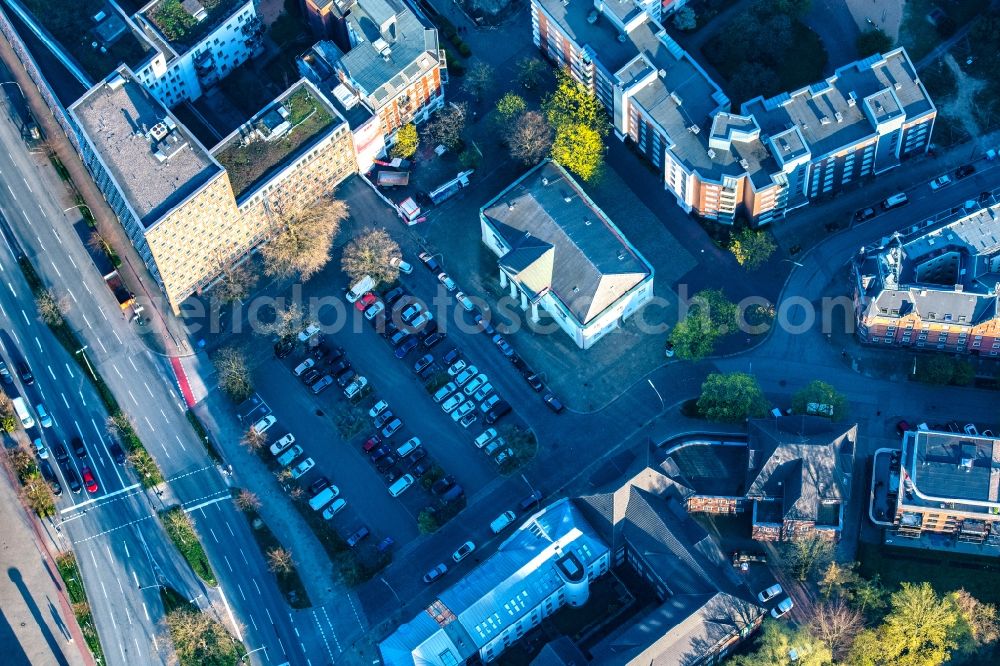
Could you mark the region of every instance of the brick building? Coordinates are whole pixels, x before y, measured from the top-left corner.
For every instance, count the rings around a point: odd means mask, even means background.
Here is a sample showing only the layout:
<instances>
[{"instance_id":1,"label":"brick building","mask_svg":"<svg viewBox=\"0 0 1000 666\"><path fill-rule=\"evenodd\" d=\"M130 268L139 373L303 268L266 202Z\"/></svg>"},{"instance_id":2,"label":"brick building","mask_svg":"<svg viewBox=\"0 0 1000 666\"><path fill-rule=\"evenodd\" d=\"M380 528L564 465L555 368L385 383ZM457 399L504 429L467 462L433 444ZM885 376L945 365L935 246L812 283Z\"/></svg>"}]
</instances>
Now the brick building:
<instances>
[{"instance_id":1,"label":"brick building","mask_svg":"<svg viewBox=\"0 0 1000 666\"><path fill-rule=\"evenodd\" d=\"M238 260L274 234L276 227L274 211L293 211L315 202L357 169L350 132L346 122L310 83L300 80L213 149L207 149L124 66L69 107L85 163L175 312L186 298L216 280L223 266Z\"/></svg>"},{"instance_id":2,"label":"brick building","mask_svg":"<svg viewBox=\"0 0 1000 666\"><path fill-rule=\"evenodd\" d=\"M860 253L852 264L853 294L858 338L865 343L993 357L1000 356L1000 217L1000 205L971 212L964 210L952 221L929 232L917 225L907 235L897 234L882 246Z\"/></svg>"},{"instance_id":3,"label":"brick building","mask_svg":"<svg viewBox=\"0 0 1000 666\"><path fill-rule=\"evenodd\" d=\"M738 114L730 111L730 100L697 62L672 39L655 20L658 11L638 2L531 0L534 41L543 54L588 87L608 109L617 138L632 142L662 173L664 186L684 210L729 224L741 210L758 224L765 224L795 208L865 178L898 166L903 158L926 151L937 112L903 48L841 67L827 80L765 100L761 96L744 104Z\"/></svg>"}]
</instances>

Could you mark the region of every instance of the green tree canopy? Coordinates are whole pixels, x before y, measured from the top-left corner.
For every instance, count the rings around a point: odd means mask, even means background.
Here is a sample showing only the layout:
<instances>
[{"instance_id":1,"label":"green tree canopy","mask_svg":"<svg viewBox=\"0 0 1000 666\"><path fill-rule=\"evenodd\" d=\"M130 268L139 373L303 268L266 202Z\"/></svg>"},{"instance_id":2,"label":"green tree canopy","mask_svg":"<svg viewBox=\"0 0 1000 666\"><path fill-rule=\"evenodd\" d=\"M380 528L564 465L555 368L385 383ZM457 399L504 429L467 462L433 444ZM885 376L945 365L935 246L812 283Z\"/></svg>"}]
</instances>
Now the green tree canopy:
<instances>
[{"instance_id":1,"label":"green tree canopy","mask_svg":"<svg viewBox=\"0 0 1000 666\"><path fill-rule=\"evenodd\" d=\"M763 624L755 644L756 650L749 654L734 657L730 663L734 666L781 666L793 664L790 654L793 648L797 656L794 666L825 666L832 661L832 654L829 648L817 639L805 628L794 629L787 624L768 619Z\"/></svg>"},{"instance_id":2,"label":"green tree canopy","mask_svg":"<svg viewBox=\"0 0 1000 666\"><path fill-rule=\"evenodd\" d=\"M556 129L554 141L551 150L551 157L585 181L591 180L598 175L603 165L604 146L600 135L597 131L583 123L562 124Z\"/></svg>"},{"instance_id":3,"label":"green tree canopy","mask_svg":"<svg viewBox=\"0 0 1000 666\"><path fill-rule=\"evenodd\" d=\"M739 264L750 270L756 270L768 260L777 248L777 246L769 232L765 231L744 228L732 237L729 247Z\"/></svg>"},{"instance_id":4,"label":"green tree canopy","mask_svg":"<svg viewBox=\"0 0 1000 666\"><path fill-rule=\"evenodd\" d=\"M738 306L727 299L721 290L704 290L697 293L689 302L687 312L680 312L681 319L671 332L670 340L674 345L675 354L679 358L690 360L699 360L711 354L718 338L737 331Z\"/></svg>"},{"instance_id":5,"label":"green tree canopy","mask_svg":"<svg viewBox=\"0 0 1000 666\"><path fill-rule=\"evenodd\" d=\"M904 582L899 590L890 596L890 609L883 622L876 630L862 632L855 641L851 654L851 662L861 664L871 664L877 666L933 666L948 661L952 650L956 647L955 637L960 619L960 614L955 604L946 598L940 597L927 582L916 583Z\"/></svg>"},{"instance_id":6,"label":"green tree canopy","mask_svg":"<svg viewBox=\"0 0 1000 666\"><path fill-rule=\"evenodd\" d=\"M543 110L548 121L557 131L564 126L581 124L595 131L602 137L606 135L609 129L606 111L598 99L584 86L578 82L566 71L560 71L557 75L556 89L543 101Z\"/></svg>"},{"instance_id":7,"label":"green tree canopy","mask_svg":"<svg viewBox=\"0 0 1000 666\"><path fill-rule=\"evenodd\" d=\"M711 373L701 387L701 395L697 403L698 410L706 419L714 421L739 423L750 417L763 416L767 411L767 402L755 377L745 373L736 372L727 374Z\"/></svg>"},{"instance_id":8,"label":"green tree canopy","mask_svg":"<svg viewBox=\"0 0 1000 666\"><path fill-rule=\"evenodd\" d=\"M844 420L847 414L847 401L844 395L838 392L831 384L818 380L814 380L794 395L792 402L792 411L797 414L807 414L809 404L828 405L832 407L832 419L836 421Z\"/></svg>"}]
</instances>

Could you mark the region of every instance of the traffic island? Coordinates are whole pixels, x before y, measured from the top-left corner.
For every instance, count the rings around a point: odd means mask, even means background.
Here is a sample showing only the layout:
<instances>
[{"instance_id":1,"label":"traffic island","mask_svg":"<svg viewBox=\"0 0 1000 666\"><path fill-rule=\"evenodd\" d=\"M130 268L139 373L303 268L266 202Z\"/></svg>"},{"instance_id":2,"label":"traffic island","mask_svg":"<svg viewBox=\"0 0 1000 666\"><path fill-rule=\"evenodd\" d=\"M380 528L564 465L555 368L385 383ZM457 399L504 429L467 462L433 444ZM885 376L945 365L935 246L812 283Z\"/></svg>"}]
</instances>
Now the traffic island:
<instances>
[{"instance_id":1,"label":"traffic island","mask_svg":"<svg viewBox=\"0 0 1000 666\"><path fill-rule=\"evenodd\" d=\"M56 559L56 565L62 579L74 613L88 647L97 663L105 663L105 658L81 576L74 553L69 552L61 555Z\"/></svg>"},{"instance_id":2,"label":"traffic island","mask_svg":"<svg viewBox=\"0 0 1000 666\"><path fill-rule=\"evenodd\" d=\"M235 664L242 663L248 654L243 644L232 636L223 624L188 601L171 587L160 587L160 594L164 607L166 628L175 649L178 661L181 666L202 666L208 664Z\"/></svg>"},{"instance_id":3,"label":"traffic island","mask_svg":"<svg viewBox=\"0 0 1000 666\"><path fill-rule=\"evenodd\" d=\"M198 576L209 585L216 586L218 583L206 554L194 528L193 520L180 506L157 512L166 532L175 546Z\"/></svg>"}]
</instances>

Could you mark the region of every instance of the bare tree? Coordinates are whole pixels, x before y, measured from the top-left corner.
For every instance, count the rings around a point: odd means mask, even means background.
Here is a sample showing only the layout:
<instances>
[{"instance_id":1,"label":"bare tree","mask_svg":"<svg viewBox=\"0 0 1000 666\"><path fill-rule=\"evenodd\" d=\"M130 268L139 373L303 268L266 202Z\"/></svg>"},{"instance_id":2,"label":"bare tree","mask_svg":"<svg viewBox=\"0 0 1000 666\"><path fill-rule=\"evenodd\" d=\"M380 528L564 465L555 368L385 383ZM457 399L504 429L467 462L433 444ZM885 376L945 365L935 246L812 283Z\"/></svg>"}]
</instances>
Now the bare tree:
<instances>
[{"instance_id":1,"label":"bare tree","mask_svg":"<svg viewBox=\"0 0 1000 666\"><path fill-rule=\"evenodd\" d=\"M115 435L121 437L128 431L134 428L130 418L124 411L119 411L108 417L106 421L106 427L109 434Z\"/></svg>"},{"instance_id":2,"label":"bare tree","mask_svg":"<svg viewBox=\"0 0 1000 666\"><path fill-rule=\"evenodd\" d=\"M216 353L213 359L219 375L219 387L236 402L241 402L250 397L254 390L250 372L244 354L235 348L227 347Z\"/></svg>"},{"instance_id":3,"label":"bare tree","mask_svg":"<svg viewBox=\"0 0 1000 666\"><path fill-rule=\"evenodd\" d=\"M274 335L281 339L289 339L305 327L305 315L301 306L295 301L282 308L275 307L275 318L271 323L258 324L255 328L256 332L263 335Z\"/></svg>"},{"instance_id":4,"label":"bare tree","mask_svg":"<svg viewBox=\"0 0 1000 666\"><path fill-rule=\"evenodd\" d=\"M59 326L63 324L64 320L64 316L69 310L69 301L66 296L58 297L52 289L46 289L38 294L35 299L37 308L40 316L43 322L50 326Z\"/></svg>"},{"instance_id":5,"label":"bare tree","mask_svg":"<svg viewBox=\"0 0 1000 666\"><path fill-rule=\"evenodd\" d=\"M390 264L391 259L400 257L400 249L398 245L385 230L379 228L366 233L352 240L344 249L341 266L343 271L355 282L367 275L371 276L377 283L385 283L393 281L398 275L398 269Z\"/></svg>"},{"instance_id":6,"label":"bare tree","mask_svg":"<svg viewBox=\"0 0 1000 666\"><path fill-rule=\"evenodd\" d=\"M262 504L258 496L250 490L242 489L235 499L236 506L241 510L247 512L251 511L258 512Z\"/></svg>"},{"instance_id":7,"label":"bare tree","mask_svg":"<svg viewBox=\"0 0 1000 666\"><path fill-rule=\"evenodd\" d=\"M483 61L476 60L471 65L465 75L462 89L472 97L477 103L481 102L483 97L492 86L494 81L494 71L492 67Z\"/></svg>"},{"instance_id":8,"label":"bare tree","mask_svg":"<svg viewBox=\"0 0 1000 666\"><path fill-rule=\"evenodd\" d=\"M513 131L508 140L511 157L527 165L534 165L541 161L550 151L553 140L553 130L542 114L536 111L528 111L521 114L517 121Z\"/></svg>"},{"instance_id":9,"label":"bare tree","mask_svg":"<svg viewBox=\"0 0 1000 666\"><path fill-rule=\"evenodd\" d=\"M436 112L432 119L425 126L425 132L432 143L444 145L448 150L457 150L462 144L462 134L466 125L467 107L466 103L456 104L452 104Z\"/></svg>"},{"instance_id":10,"label":"bare tree","mask_svg":"<svg viewBox=\"0 0 1000 666\"><path fill-rule=\"evenodd\" d=\"M241 441L241 443L250 450L255 451L261 449L267 442L267 437L266 432L260 432L252 427L246 431Z\"/></svg>"},{"instance_id":11,"label":"bare tree","mask_svg":"<svg viewBox=\"0 0 1000 666\"><path fill-rule=\"evenodd\" d=\"M89 234L87 241L87 246L92 250L96 252L107 252L108 248L107 244L102 235L98 231L94 230Z\"/></svg>"},{"instance_id":12,"label":"bare tree","mask_svg":"<svg viewBox=\"0 0 1000 666\"><path fill-rule=\"evenodd\" d=\"M240 660L235 641L223 625L208 614L190 608L179 608L169 612L165 617L165 623L169 637L173 644L181 664L207 663L222 664L235 664Z\"/></svg>"},{"instance_id":13,"label":"bare tree","mask_svg":"<svg viewBox=\"0 0 1000 666\"><path fill-rule=\"evenodd\" d=\"M304 282L317 273L328 263L334 238L342 223L349 215L347 203L339 200L325 198L308 207L281 217L281 231L261 248L266 274L285 278L298 276Z\"/></svg>"},{"instance_id":14,"label":"bare tree","mask_svg":"<svg viewBox=\"0 0 1000 666\"><path fill-rule=\"evenodd\" d=\"M837 659L842 659L850 649L855 637L865 626L864 616L861 612L848 606L843 600L839 600L815 605L813 615L809 623L809 627L813 635L828 647Z\"/></svg>"},{"instance_id":15,"label":"bare tree","mask_svg":"<svg viewBox=\"0 0 1000 666\"><path fill-rule=\"evenodd\" d=\"M12 466L17 473L21 475L31 470L35 465L34 458L31 453L24 448L25 447L20 445L7 450L7 454Z\"/></svg>"},{"instance_id":16,"label":"bare tree","mask_svg":"<svg viewBox=\"0 0 1000 666\"><path fill-rule=\"evenodd\" d=\"M290 551L282 547L278 547L267 551L268 568L274 573L279 574L287 574L294 570L294 560Z\"/></svg>"},{"instance_id":17,"label":"bare tree","mask_svg":"<svg viewBox=\"0 0 1000 666\"><path fill-rule=\"evenodd\" d=\"M220 265L220 278L215 287L214 294L224 303L232 303L244 300L249 296L251 290L257 282L257 276L250 268L248 260L237 263L222 261Z\"/></svg>"}]
</instances>

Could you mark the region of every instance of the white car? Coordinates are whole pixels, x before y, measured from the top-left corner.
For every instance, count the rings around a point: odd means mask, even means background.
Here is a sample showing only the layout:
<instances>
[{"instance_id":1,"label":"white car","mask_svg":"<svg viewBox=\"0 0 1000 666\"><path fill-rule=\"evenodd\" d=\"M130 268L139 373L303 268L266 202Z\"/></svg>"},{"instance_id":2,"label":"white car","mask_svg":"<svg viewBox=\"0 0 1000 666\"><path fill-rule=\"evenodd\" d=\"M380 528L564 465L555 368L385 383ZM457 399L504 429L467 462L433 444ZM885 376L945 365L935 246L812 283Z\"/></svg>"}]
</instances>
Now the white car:
<instances>
[{"instance_id":1,"label":"white car","mask_svg":"<svg viewBox=\"0 0 1000 666\"><path fill-rule=\"evenodd\" d=\"M272 415L268 415L261 419L252 426L252 429L260 435L276 424L276 417Z\"/></svg>"},{"instance_id":2,"label":"white car","mask_svg":"<svg viewBox=\"0 0 1000 666\"><path fill-rule=\"evenodd\" d=\"M757 595L758 599L761 603L766 603L783 592L780 584L775 583L775 584L762 591Z\"/></svg>"},{"instance_id":3,"label":"white car","mask_svg":"<svg viewBox=\"0 0 1000 666\"><path fill-rule=\"evenodd\" d=\"M278 456L277 461L281 466L287 466L296 458L305 452L300 445L295 445L290 448Z\"/></svg>"},{"instance_id":4,"label":"white car","mask_svg":"<svg viewBox=\"0 0 1000 666\"><path fill-rule=\"evenodd\" d=\"M935 179L930 182L930 188L935 191L952 184L952 179L947 175L942 175Z\"/></svg>"},{"instance_id":5,"label":"white car","mask_svg":"<svg viewBox=\"0 0 1000 666\"><path fill-rule=\"evenodd\" d=\"M437 390L433 395L433 399L436 403L440 403L442 401L449 395L456 391L457 387L454 382L448 382Z\"/></svg>"},{"instance_id":6,"label":"white car","mask_svg":"<svg viewBox=\"0 0 1000 666\"><path fill-rule=\"evenodd\" d=\"M482 386L488 382L488 377L483 372L475 377L462 388L466 395L470 396Z\"/></svg>"},{"instance_id":7,"label":"white car","mask_svg":"<svg viewBox=\"0 0 1000 666\"><path fill-rule=\"evenodd\" d=\"M433 315L429 312L425 311L413 318L409 323L415 330L433 319Z\"/></svg>"},{"instance_id":8,"label":"white car","mask_svg":"<svg viewBox=\"0 0 1000 666\"><path fill-rule=\"evenodd\" d=\"M501 397L497 394L493 394L489 396L481 403L480 408L484 414L490 411L495 405L501 401Z\"/></svg>"},{"instance_id":9,"label":"white car","mask_svg":"<svg viewBox=\"0 0 1000 666\"><path fill-rule=\"evenodd\" d=\"M458 422L463 417L475 409L475 402L468 400L451 412L451 417L453 421Z\"/></svg>"},{"instance_id":10,"label":"white car","mask_svg":"<svg viewBox=\"0 0 1000 666\"><path fill-rule=\"evenodd\" d=\"M485 445L483 449L484 453L488 456L492 456L498 452L505 444L505 440L501 437L499 437Z\"/></svg>"},{"instance_id":11,"label":"white car","mask_svg":"<svg viewBox=\"0 0 1000 666\"><path fill-rule=\"evenodd\" d=\"M455 377L459 373L466 368L467 365L465 360L460 359L449 367L447 371L450 377Z\"/></svg>"},{"instance_id":12,"label":"white car","mask_svg":"<svg viewBox=\"0 0 1000 666\"><path fill-rule=\"evenodd\" d=\"M465 396L461 392L457 392L442 403L442 408L445 413L449 413L461 404L465 400Z\"/></svg>"},{"instance_id":13,"label":"white car","mask_svg":"<svg viewBox=\"0 0 1000 666\"><path fill-rule=\"evenodd\" d=\"M38 403L35 407L40 425L44 428L51 428L53 424L53 421L51 417L48 413L43 403Z\"/></svg>"},{"instance_id":14,"label":"white car","mask_svg":"<svg viewBox=\"0 0 1000 666\"><path fill-rule=\"evenodd\" d=\"M474 443L477 448L481 448L494 439L497 435L497 431L491 427L484 431L474 439Z\"/></svg>"},{"instance_id":15,"label":"white car","mask_svg":"<svg viewBox=\"0 0 1000 666\"><path fill-rule=\"evenodd\" d=\"M463 292L459 290L455 297L458 303L467 311L472 311L476 308L473 303L469 297Z\"/></svg>"},{"instance_id":16,"label":"white car","mask_svg":"<svg viewBox=\"0 0 1000 666\"><path fill-rule=\"evenodd\" d=\"M467 541L451 555L454 562L460 562L473 552L475 549L475 544L471 541Z\"/></svg>"},{"instance_id":17,"label":"white car","mask_svg":"<svg viewBox=\"0 0 1000 666\"><path fill-rule=\"evenodd\" d=\"M304 460L299 462L295 467L289 468L293 479L297 479L301 477L314 467L315 463L312 458L307 458Z\"/></svg>"},{"instance_id":18,"label":"white car","mask_svg":"<svg viewBox=\"0 0 1000 666\"><path fill-rule=\"evenodd\" d=\"M453 279L452 279L445 273L443 272L438 274L437 278L441 283L449 292L453 292L456 290L457 286Z\"/></svg>"},{"instance_id":19,"label":"white car","mask_svg":"<svg viewBox=\"0 0 1000 666\"><path fill-rule=\"evenodd\" d=\"M373 419L383 412L389 407L388 403L384 400L379 400L368 412L369 417Z\"/></svg>"},{"instance_id":20,"label":"white car","mask_svg":"<svg viewBox=\"0 0 1000 666\"><path fill-rule=\"evenodd\" d=\"M324 519L329 520L342 510L347 506L346 500L342 498L339 498L333 502L323 511L322 515Z\"/></svg>"},{"instance_id":21,"label":"white car","mask_svg":"<svg viewBox=\"0 0 1000 666\"><path fill-rule=\"evenodd\" d=\"M773 618L778 619L787 613L794 606L792 599L787 597L771 609L770 613Z\"/></svg>"},{"instance_id":22,"label":"white car","mask_svg":"<svg viewBox=\"0 0 1000 666\"><path fill-rule=\"evenodd\" d=\"M473 398L478 402L483 402L494 390L491 383L486 383L479 389L474 393Z\"/></svg>"},{"instance_id":23,"label":"white car","mask_svg":"<svg viewBox=\"0 0 1000 666\"><path fill-rule=\"evenodd\" d=\"M49 458L49 454L48 450L46 446L41 438L36 438L34 441L34 445L37 454L39 458L44 460Z\"/></svg>"},{"instance_id":24,"label":"white car","mask_svg":"<svg viewBox=\"0 0 1000 666\"><path fill-rule=\"evenodd\" d=\"M417 437L412 437L399 447L397 448L396 453L399 458L403 458L415 452L421 445L421 440Z\"/></svg>"},{"instance_id":25,"label":"white car","mask_svg":"<svg viewBox=\"0 0 1000 666\"><path fill-rule=\"evenodd\" d=\"M401 272L407 274L411 274L413 269L411 265L407 262L398 257L393 257L395 258L390 259L390 266L397 268Z\"/></svg>"},{"instance_id":26,"label":"white car","mask_svg":"<svg viewBox=\"0 0 1000 666\"><path fill-rule=\"evenodd\" d=\"M353 398L361 393L361 391L369 384L365 376L358 376L344 389L344 395L348 398Z\"/></svg>"},{"instance_id":27,"label":"white car","mask_svg":"<svg viewBox=\"0 0 1000 666\"><path fill-rule=\"evenodd\" d=\"M295 442L295 438L293 434L289 433L284 436L272 444L270 448L271 455L277 456Z\"/></svg>"},{"instance_id":28,"label":"white car","mask_svg":"<svg viewBox=\"0 0 1000 666\"><path fill-rule=\"evenodd\" d=\"M478 368L475 366L468 366L467 368L455 376L455 381L458 386L462 387L474 377L478 374Z\"/></svg>"},{"instance_id":29,"label":"white car","mask_svg":"<svg viewBox=\"0 0 1000 666\"><path fill-rule=\"evenodd\" d=\"M293 373L296 377L300 376L315 365L315 360L311 358L308 358L294 368Z\"/></svg>"},{"instance_id":30,"label":"white car","mask_svg":"<svg viewBox=\"0 0 1000 666\"><path fill-rule=\"evenodd\" d=\"M370 306L364 311L364 315L366 319L370 321L374 319L385 310L385 305L380 299Z\"/></svg>"},{"instance_id":31,"label":"white car","mask_svg":"<svg viewBox=\"0 0 1000 666\"><path fill-rule=\"evenodd\" d=\"M494 534L498 534L515 520L515 513L512 511L506 511L499 516L490 523L490 527Z\"/></svg>"},{"instance_id":32,"label":"white car","mask_svg":"<svg viewBox=\"0 0 1000 666\"><path fill-rule=\"evenodd\" d=\"M403 322L410 323L423 309L419 303L411 303L402 309L400 315Z\"/></svg>"},{"instance_id":33,"label":"white car","mask_svg":"<svg viewBox=\"0 0 1000 666\"><path fill-rule=\"evenodd\" d=\"M320 327L316 324L311 324L298 334L298 338L299 342L305 343L312 337L320 331Z\"/></svg>"}]
</instances>

